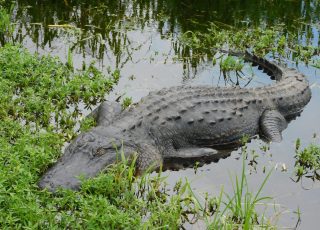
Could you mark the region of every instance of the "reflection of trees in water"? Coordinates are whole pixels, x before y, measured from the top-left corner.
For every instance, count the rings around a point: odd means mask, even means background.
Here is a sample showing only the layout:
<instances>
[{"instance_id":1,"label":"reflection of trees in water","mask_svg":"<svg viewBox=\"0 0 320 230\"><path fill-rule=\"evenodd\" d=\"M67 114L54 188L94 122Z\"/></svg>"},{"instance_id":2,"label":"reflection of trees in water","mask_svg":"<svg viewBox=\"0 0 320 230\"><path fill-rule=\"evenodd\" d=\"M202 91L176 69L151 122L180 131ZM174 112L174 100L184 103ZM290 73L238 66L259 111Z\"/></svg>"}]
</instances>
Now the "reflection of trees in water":
<instances>
[{"instance_id":1,"label":"reflection of trees in water","mask_svg":"<svg viewBox=\"0 0 320 230\"><path fill-rule=\"evenodd\" d=\"M85 54L89 49L91 54L100 59L104 57L106 50L110 50L116 58L116 62L119 63L126 44L129 42L125 30L121 29L125 21L126 4L122 4L117 1L110 1L99 4L92 5L84 1L81 3L76 1L65 4L61 1L18 1L16 9L14 13L14 19L17 23L17 31L19 31L14 39L15 41L22 42L27 36L31 39L33 43L40 47L51 46L51 43L58 38L61 40L66 39L73 39L76 46L72 47L80 49ZM59 25L68 25L69 26L53 27L50 25Z\"/></svg>"},{"instance_id":2,"label":"reflection of trees in water","mask_svg":"<svg viewBox=\"0 0 320 230\"><path fill-rule=\"evenodd\" d=\"M167 34L174 35L190 31L199 31L206 32L209 22L215 22L221 25L243 26L264 24L271 25L284 24L289 32L305 36L312 36L310 23L319 22L320 12L320 3L316 0L282 1L282 0L265 1L244 0L240 1L234 0L187 0L183 1L177 0L145 0L133 1L129 0L117 1L91 1L87 0L79 1L48 1L17 0L17 6L14 12L14 18L17 22L18 35L13 39L20 42L26 37L30 37L35 44L41 47L50 46L52 41L67 31L63 29L53 29L48 25L59 24L70 24L81 29L76 45L84 54L88 49L95 57L102 59L108 50L115 56L117 65L129 59L134 49L126 32L134 27L142 29L149 23L156 23L158 30L162 36ZM189 57L192 52L188 47L183 47L174 39L172 43L175 51L184 56ZM194 67L198 66L198 60L185 64Z\"/></svg>"}]
</instances>

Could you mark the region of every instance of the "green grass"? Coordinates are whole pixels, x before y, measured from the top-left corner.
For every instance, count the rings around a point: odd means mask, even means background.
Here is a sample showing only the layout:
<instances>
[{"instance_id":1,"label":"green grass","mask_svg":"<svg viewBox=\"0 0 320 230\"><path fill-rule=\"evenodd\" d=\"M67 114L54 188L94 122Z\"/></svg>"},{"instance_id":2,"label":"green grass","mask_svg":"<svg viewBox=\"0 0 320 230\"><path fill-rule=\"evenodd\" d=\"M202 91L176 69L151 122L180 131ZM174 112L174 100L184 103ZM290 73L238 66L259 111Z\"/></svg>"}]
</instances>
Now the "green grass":
<instances>
[{"instance_id":1,"label":"green grass","mask_svg":"<svg viewBox=\"0 0 320 230\"><path fill-rule=\"evenodd\" d=\"M91 64L85 71L73 73L68 67L57 59L49 56L43 56L31 55L23 47L8 45L1 49L0 56L0 64L1 74L0 83L1 92L0 96L1 100L0 118L4 118L8 117L28 124L32 124L38 129L52 129L59 130L61 134L65 134L68 138L73 138L73 129L81 113L78 106L81 104L88 108L104 100L104 95L110 91L119 78L119 71L110 72L110 77L106 77Z\"/></svg>"},{"instance_id":2,"label":"green grass","mask_svg":"<svg viewBox=\"0 0 320 230\"><path fill-rule=\"evenodd\" d=\"M78 192L63 190L54 195L46 191L39 191L37 184L38 180L44 171L60 156L63 144L78 133L75 127L82 115L78 108L81 103L88 107L103 100L105 94L110 91L119 78L119 71L114 71L107 77L90 65L85 71L75 72L55 58L48 56L41 57L31 54L22 47L8 45L0 49L0 99L0 134L0 228L32 228L45 228L49 229L62 228L80 228L93 229L104 227L117 229L154 226L169 226L176 227L181 225L181 200L176 197L167 202L168 196L158 196L157 188L160 178L156 180L146 180L145 190L137 195L137 187L133 186L133 165L129 165L124 162L118 165L111 166L108 173L89 181L84 182L82 191ZM94 124L92 120L86 118L82 125L84 131ZM148 216L147 220L143 219Z\"/></svg>"},{"instance_id":3,"label":"green grass","mask_svg":"<svg viewBox=\"0 0 320 230\"><path fill-rule=\"evenodd\" d=\"M272 172L272 169L266 175L256 193L251 193L246 174L246 163L245 159L247 154L245 148L242 154L243 154L242 167L240 178L236 175L235 177L235 181L233 181L233 177L230 177L232 182L233 192L231 195L224 192L223 187L218 197L210 198L206 198L205 206L203 209L206 214L204 218L209 229L273 229L275 228L265 216L260 214L256 210L258 205L264 206L263 202L272 200L272 197L261 196L261 193L269 178ZM201 206L200 201L199 204Z\"/></svg>"}]
</instances>

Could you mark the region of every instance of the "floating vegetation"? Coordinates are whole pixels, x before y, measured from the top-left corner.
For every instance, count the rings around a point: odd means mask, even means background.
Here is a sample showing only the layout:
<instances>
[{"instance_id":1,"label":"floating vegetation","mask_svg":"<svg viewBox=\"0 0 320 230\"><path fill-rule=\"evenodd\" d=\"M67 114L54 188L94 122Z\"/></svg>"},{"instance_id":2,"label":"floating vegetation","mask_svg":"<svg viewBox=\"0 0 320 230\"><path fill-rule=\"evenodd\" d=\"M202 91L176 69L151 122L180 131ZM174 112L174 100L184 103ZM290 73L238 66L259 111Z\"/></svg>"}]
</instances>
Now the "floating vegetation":
<instances>
[{"instance_id":1,"label":"floating vegetation","mask_svg":"<svg viewBox=\"0 0 320 230\"><path fill-rule=\"evenodd\" d=\"M235 85L239 85L239 77L241 80L243 74L242 70L244 66L244 62L243 60L238 58L234 58L233 56L228 56L225 58L221 57L220 64L220 72L222 72L224 79L225 83L226 82L229 80ZM234 71L236 75L236 82L233 82L231 75L230 77L230 72L233 71ZM249 82L253 79L252 78L247 82L251 83Z\"/></svg>"},{"instance_id":2,"label":"floating vegetation","mask_svg":"<svg viewBox=\"0 0 320 230\"><path fill-rule=\"evenodd\" d=\"M295 167L295 173L297 177L297 181L302 180L300 179L304 177L309 178L313 180L320 180L320 146L315 144L311 144L305 148L301 150L300 147L300 140L299 138L296 142L296 151L295 160L296 158Z\"/></svg>"},{"instance_id":3,"label":"floating vegetation","mask_svg":"<svg viewBox=\"0 0 320 230\"><path fill-rule=\"evenodd\" d=\"M311 65L314 67L319 68L320 70L320 60L315 60Z\"/></svg>"},{"instance_id":4,"label":"floating vegetation","mask_svg":"<svg viewBox=\"0 0 320 230\"><path fill-rule=\"evenodd\" d=\"M192 55L198 56L201 55L206 55L210 58L214 57L215 53L222 47L227 46L230 50L244 51L249 49L258 56L264 56L271 53L277 58L281 56L280 60L284 58L298 62L299 61L309 63L314 55L319 54L319 47L308 45L303 45L296 34L286 34L285 28L280 25L276 27L260 28L262 27L251 27L236 29L238 28L229 27L228 29L224 29L212 23L206 32L195 32L189 31L181 35L180 39L181 45L189 46L192 50Z\"/></svg>"},{"instance_id":5,"label":"floating vegetation","mask_svg":"<svg viewBox=\"0 0 320 230\"><path fill-rule=\"evenodd\" d=\"M124 109L128 107L132 104L132 97L124 97L124 99L122 101L122 108Z\"/></svg>"}]
</instances>

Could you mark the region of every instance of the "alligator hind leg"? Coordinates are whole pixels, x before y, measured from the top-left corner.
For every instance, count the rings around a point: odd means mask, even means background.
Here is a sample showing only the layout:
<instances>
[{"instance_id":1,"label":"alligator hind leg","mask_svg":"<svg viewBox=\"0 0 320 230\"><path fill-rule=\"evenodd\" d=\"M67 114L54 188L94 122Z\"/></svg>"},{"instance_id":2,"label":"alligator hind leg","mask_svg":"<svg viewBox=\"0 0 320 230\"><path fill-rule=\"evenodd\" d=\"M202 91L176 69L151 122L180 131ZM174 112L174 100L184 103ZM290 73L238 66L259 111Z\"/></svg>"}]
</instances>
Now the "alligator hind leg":
<instances>
[{"instance_id":1,"label":"alligator hind leg","mask_svg":"<svg viewBox=\"0 0 320 230\"><path fill-rule=\"evenodd\" d=\"M98 126L106 126L110 124L116 116L120 114L122 111L122 109L121 104L120 104L116 102L104 101L94 110L93 110L91 114L87 115L93 117L97 123Z\"/></svg>"},{"instance_id":2,"label":"alligator hind leg","mask_svg":"<svg viewBox=\"0 0 320 230\"><path fill-rule=\"evenodd\" d=\"M268 140L267 141L279 142L283 139L282 138L281 132L287 127L287 122L281 113L276 110L268 110L263 113L261 118L260 121L260 129L262 137L263 137Z\"/></svg>"}]
</instances>

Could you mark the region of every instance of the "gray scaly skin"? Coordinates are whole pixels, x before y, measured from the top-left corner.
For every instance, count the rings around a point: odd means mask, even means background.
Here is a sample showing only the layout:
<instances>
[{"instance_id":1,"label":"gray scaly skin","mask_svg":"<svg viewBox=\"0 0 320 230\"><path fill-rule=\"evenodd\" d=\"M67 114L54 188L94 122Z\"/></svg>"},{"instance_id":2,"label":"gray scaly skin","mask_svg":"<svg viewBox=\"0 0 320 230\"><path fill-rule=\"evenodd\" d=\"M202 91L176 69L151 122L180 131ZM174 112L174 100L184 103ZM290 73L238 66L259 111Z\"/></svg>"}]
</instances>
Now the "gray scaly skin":
<instances>
[{"instance_id":1,"label":"gray scaly skin","mask_svg":"<svg viewBox=\"0 0 320 230\"><path fill-rule=\"evenodd\" d=\"M227 88L216 88L205 86L182 86L167 88L156 92L152 92L138 103L123 112L119 104L110 102L103 102L93 113L97 121L98 126L85 133L80 134L66 149L64 155L44 174L39 183L40 187L54 191L59 187L74 189L80 188L80 174L86 178L94 177L107 166L117 161L119 150L123 147L125 156L129 157L137 152L136 170L142 172L149 168L154 169L160 166L163 161L170 162L170 159L196 159L213 156L217 153L214 149L224 148L233 145L238 144L243 136L253 137L258 134L266 140L278 142L282 140L281 133L287 126L287 121L300 113L311 97L311 93L308 82L305 77L294 69L283 68L264 59L245 53L244 59L258 66L277 80L276 84L253 89Z\"/></svg>"}]
</instances>

